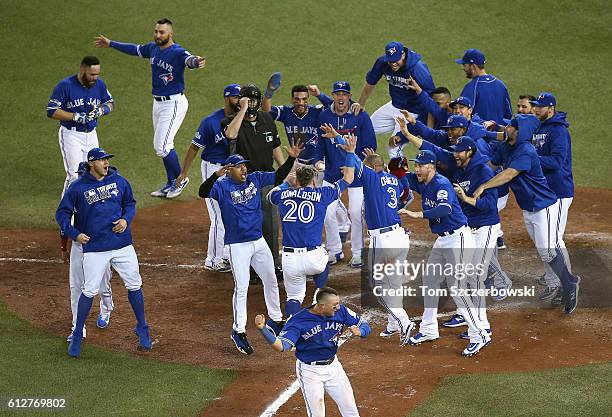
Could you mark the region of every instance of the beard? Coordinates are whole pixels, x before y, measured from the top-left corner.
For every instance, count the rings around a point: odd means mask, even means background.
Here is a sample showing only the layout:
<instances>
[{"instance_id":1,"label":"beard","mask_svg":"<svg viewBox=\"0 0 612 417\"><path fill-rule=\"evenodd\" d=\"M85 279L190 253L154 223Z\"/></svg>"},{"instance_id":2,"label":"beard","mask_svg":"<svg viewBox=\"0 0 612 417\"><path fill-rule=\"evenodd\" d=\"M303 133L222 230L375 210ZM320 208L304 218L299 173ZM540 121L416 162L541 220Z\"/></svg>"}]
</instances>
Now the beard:
<instances>
[{"instance_id":1,"label":"beard","mask_svg":"<svg viewBox=\"0 0 612 417\"><path fill-rule=\"evenodd\" d=\"M167 39L156 39L154 40L156 44L156 45L160 46L164 46L165 45L169 42L170 38L170 37L165 38Z\"/></svg>"}]
</instances>

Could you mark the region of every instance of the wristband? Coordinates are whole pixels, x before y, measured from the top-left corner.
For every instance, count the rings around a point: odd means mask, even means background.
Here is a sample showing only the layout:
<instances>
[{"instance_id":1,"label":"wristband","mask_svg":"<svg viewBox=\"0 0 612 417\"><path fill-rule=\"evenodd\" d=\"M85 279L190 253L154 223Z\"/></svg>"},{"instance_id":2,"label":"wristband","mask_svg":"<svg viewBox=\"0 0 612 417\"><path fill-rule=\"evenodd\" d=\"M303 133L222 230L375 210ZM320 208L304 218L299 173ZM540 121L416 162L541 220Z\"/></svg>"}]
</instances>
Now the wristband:
<instances>
[{"instance_id":1,"label":"wristband","mask_svg":"<svg viewBox=\"0 0 612 417\"><path fill-rule=\"evenodd\" d=\"M344 145L347 143L345 139L342 135L338 134L334 139L334 142L335 144Z\"/></svg>"},{"instance_id":2,"label":"wristband","mask_svg":"<svg viewBox=\"0 0 612 417\"><path fill-rule=\"evenodd\" d=\"M111 111L110 106L106 103L101 106L102 114L104 115L108 115Z\"/></svg>"},{"instance_id":3,"label":"wristband","mask_svg":"<svg viewBox=\"0 0 612 417\"><path fill-rule=\"evenodd\" d=\"M271 345L275 343L277 339L275 335L266 327L260 329L261 334L262 334L267 342Z\"/></svg>"}]
</instances>

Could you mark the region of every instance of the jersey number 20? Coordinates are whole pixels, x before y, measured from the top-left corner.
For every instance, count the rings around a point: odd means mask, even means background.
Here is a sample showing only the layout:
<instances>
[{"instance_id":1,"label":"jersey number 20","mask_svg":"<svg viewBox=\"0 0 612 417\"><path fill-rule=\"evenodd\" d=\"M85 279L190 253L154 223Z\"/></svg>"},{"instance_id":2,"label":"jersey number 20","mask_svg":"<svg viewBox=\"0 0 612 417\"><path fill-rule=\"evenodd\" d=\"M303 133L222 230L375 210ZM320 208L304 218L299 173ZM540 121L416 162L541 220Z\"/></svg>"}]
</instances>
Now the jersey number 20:
<instances>
[{"instance_id":1,"label":"jersey number 20","mask_svg":"<svg viewBox=\"0 0 612 417\"><path fill-rule=\"evenodd\" d=\"M308 223L312 221L314 217L315 213L315 209L313 203L309 201L303 201L298 204L295 200L285 200L284 205L288 207L288 211L283 218L282 221L291 222L295 222L298 220L302 223Z\"/></svg>"}]
</instances>

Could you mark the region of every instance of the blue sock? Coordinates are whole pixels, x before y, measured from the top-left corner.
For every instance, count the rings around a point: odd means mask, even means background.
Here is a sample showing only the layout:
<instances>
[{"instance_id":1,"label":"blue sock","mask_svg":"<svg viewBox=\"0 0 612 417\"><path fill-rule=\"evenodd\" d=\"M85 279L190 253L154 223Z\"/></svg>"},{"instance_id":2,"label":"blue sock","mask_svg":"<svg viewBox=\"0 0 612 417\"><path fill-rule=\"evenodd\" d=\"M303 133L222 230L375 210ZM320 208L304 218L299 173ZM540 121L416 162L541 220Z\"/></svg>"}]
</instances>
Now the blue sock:
<instances>
[{"instance_id":1,"label":"blue sock","mask_svg":"<svg viewBox=\"0 0 612 417\"><path fill-rule=\"evenodd\" d=\"M569 271L566 264L562 253L559 248L557 248L555 258L548 263L560 280L564 289L567 290L572 289L575 285L577 280Z\"/></svg>"},{"instance_id":2,"label":"blue sock","mask_svg":"<svg viewBox=\"0 0 612 417\"><path fill-rule=\"evenodd\" d=\"M172 149L167 156L163 158L164 167L165 167L167 175L168 184L171 184L174 180L179 175L181 170L178 156L174 149Z\"/></svg>"},{"instance_id":3,"label":"blue sock","mask_svg":"<svg viewBox=\"0 0 612 417\"><path fill-rule=\"evenodd\" d=\"M298 313L301 309L301 304L298 300L290 299L286 301L285 312L286 317L292 316Z\"/></svg>"},{"instance_id":4,"label":"blue sock","mask_svg":"<svg viewBox=\"0 0 612 417\"><path fill-rule=\"evenodd\" d=\"M324 271L321 273L313 276L313 279L316 286L316 288L321 288L325 286L327 282L329 273L329 265L327 265Z\"/></svg>"},{"instance_id":5,"label":"blue sock","mask_svg":"<svg viewBox=\"0 0 612 417\"><path fill-rule=\"evenodd\" d=\"M139 327L143 327L147 325L146 323L144 307L144 299L143 294L141 289L133 291L128 291L128 298L136 318Z\"/></svg>"},{"instance_id":6,"label":"blue sock","mask_svg":"<svg viewBox=\"0 0 612 417\"><path fill-rule=\"evenodd\" d=\"M77 317L74 332L74 334L82 336L83 327L89 315L92 306L93 298L88 297L81 293L78 303L77 310Z\"/></svg>"}]
</instances>

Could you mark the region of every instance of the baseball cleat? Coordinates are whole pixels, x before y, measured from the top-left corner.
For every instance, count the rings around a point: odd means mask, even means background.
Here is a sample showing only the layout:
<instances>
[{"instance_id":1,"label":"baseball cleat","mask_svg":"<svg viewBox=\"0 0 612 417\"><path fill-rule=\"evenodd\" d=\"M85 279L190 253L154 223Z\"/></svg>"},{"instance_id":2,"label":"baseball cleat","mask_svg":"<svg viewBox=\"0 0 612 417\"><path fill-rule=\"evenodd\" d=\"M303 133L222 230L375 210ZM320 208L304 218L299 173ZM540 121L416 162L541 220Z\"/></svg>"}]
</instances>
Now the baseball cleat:
<instances>
[{"instance_id":1,"label":"baseball cleat","mask_svg":"<svg viewBox=\"0 0 612 417\"><path fill-rule=\"evenodd\" d=\"M385 338L389 338L399 333L399 330L385 330L379 334L379 336Z\"/></svg>"},{"instance_id":2,"label":"baseball cleat","mask_svg":"<svg viewBox=\"0 0 612 417\"><path fill-rule=\"evenodd\" d=\"M68 355L72 357L77 358L80 356L81 351L82 335L74 334L73 332L72 336L72 339L69 344L68 349Z\"/></svg>"},{"instance_id":3,"label":"baseball cleat","mask_svg":"<svg viewBox=\"0 0 612 417\"><path fill-rule=\"evenodd\" d=\"M248 355L252 354L255 351L248 341L246 333L239 333L235 331L232 331L231 338L239 352Z\"/></svg>"},{"instance_id":4,"label":"baseball cleat","mask_svg":"<svg viewBox=\"0 0 612 417\"><path fill-rule=\"evenodd\" d=\"M506 245L503 236L501 236L497 238L497 249L499 250L506 249Z\"/></svg>"},{"instance_id":5,"label":"baseball cleat","mask_svg":"<svg viewBox=\"0 0 612 417\"><path fill-rule=\"evenodd\" d=\"M463 326L467 326L467 323L462 315L458 314L455 314L451 319L442 323L442 327L453 328Z\"/></svg>"},{"instance_id":6,"label":"baseball cleat","mask_svg":"<svg viewBox=\"0 0 612 417\"><path fill-rule=\"evenodd\" d=\"M349 232L339 232L340 239L342 244L346 243L348 236Z\"/></svg>"},{"instance_id":7,"label":"baseball cleat","mask_svg":"<svg viewBox=\"0 0 612 417\"><path fill-rule=\"evenodd\" d=\"M231 266L222 261L222 262L215 264L204 264L204 269L208 270L222 273L226 273L231 272Z\"/></svg>"},{"instance_id":8,"label":"baseball cleat","mask_svg":"<svg viewBox=\"0 0 612 417\"><path fill-rule=\"evenodd\" d=\"M481 341L473 343L469 343L467 347L463 350L462 355L462 356L466 357L470 357L475 355L483 348L491 343L491 338L489 338L484 341Z\"/></svg>"},{"instance_id":9,"label":"baseball cleat","mask_svg":"<svg viewBox=\"0 0 612 417\"><path fill-rule=\"evenodd\" d=\"M551 307L555 308L556 307L564 306L565 304L565 297L564 299L565 291L561 290L557 292L557 294L550 301Z\"/></svg>"},{"instance_id":10,"label":"baseball cleat","mask_svg":"<svg viewBox=\"0 0 612 417\"><path fill-rule=\"evenodd\" d=\"M350 267L353 268L357 269L362 267L362 261L361 256L355 255L354 254L350 262Z\"/></svg>"},{"instance_id":11,"label":"baseball cleat","mask_svg":"<svg viewBox=\"0 0 612 417\"><path fill-rule=\"evenodd\" d=\"M551 301L561 293L561 287L547 287L542 291L538 297L540 301Z\"/></svg>"},{"instance_id":12,"label":"baseball cleat","mask_svg":"<svg viewBox=\"0 0 612 417\"><path fill-rule=\"evenodd\" d=\"M141 326L137 325L134 329L134 333L139 337L139 344L137 349L147 351L151 350L152 346L152 342L149 336L149 330L148 325Z\"/></svg>"},{"instance_id":13,"label":"baseball cleat","mask_svg":"<svg viewBox=\"0 0 612 417\"><path fill-rule=\"evenodd\" d=\"M99 314L98 316L97 323L97 327L101 328L99 329L104 329L108 326L110 319L111 314L110 312L106 314Z\"/></svg>"},{"instance_id":14,"label":"baseball cleat","mask_svg":"<svg viewBox=\"0 0 612 417\"><path fill-rule=\"evenodd\" d=\"M508 297L508 291L513 286L511 285L507 286L509 287L495 287L496 291L496 295L491 295L491 298L495 300L496 301L502 301Z\"/></svg>"},{"instance_id":15,"label":"baseball cleat","mask_svg":"<svg viewBox=\"0 0 612 417\"><path fill-rule=\"evenodd\" d=\"M465 331L460 334L459 335L458 337L465 340L470 340L470 338L468 334L468 331ZM491 329L485 329L489 337L490 336L492 335Z\"/></svg>"},{"instance_id":16,"label":"baseball cleat","mask_svg":"<svg viewBox=\"0 0 612 417\"><path fill-rule=\"evenodd\" d=\"M415 346L419 345L422 343L435 340L438 339L438 336L433 336L423 335L422 333L418 332L413 336L408 339L408 344Z\"/></svg>"},{"instance_id":17,"label":"baseball cleat","mask_svg":"<svg viewBox=\"0 0 612 417\"><path fill-rule=\"evenodd\" d=\"M286 322L283 320L279 321L275 321L270 318L266 321L265 327L277 336L279 335L283 328Z\"/></svg>"},{"instance_id":18,"label":"baseball cleat","mask_svg":"<svg viewBox=\"0 0 612 417\"><path fill-rule=\"evenodd\" d=\"M414 322L409 322L408 326L404 332L400 337L400 346L405 346L409 341L411 332L413 331L416 326Z\"/></svg>"},{"instance_id":19,"label":"baseball cleat","mask_svg":"<svg viewBox=\"0 0 612 417\"><path fill-rule=\"evenodd\" d=\"M69 342L73 341L72 340L74 328L72 328L71 333L67 336L66 340ZM82 338L85 339L86 337L86 328L84 325L82 333Z\"/></svg>"},{"instance_id":20,"label":"baseball cleat","mask_svg":"<svg viewBox=\"0 0 612 417\"><path fill-rule=\"evenodd\" d=\"M170 185L166 184L159 189L152 192L149 194L153 197L156 197L165 198L170 190L172 186L173 185Z\"/></svg>"},{"instance_id":21,"label":"baseball cleat","mask_svg":"<svg viewBox=\"0 0 612 417\"><path fill-rule=\"evenodd\" d=\"M344 255L342 251L334 255L330 254L327 256L329 256L328 265L333 265L340 261L340 260L344 259Z\"/></svg>"},{"instance_id":22,"label":"baseball cleat","mask_svg":"<svg viewBox=\"0 0 612 417\"><path fill-rule=\"evenodd\" d=\"M168 191L166 195L166 198L171 199L178 197L183 191L189 183L190 181L188 177L185 177L181 182L181 183L177 185L175 180L171 187Z\"/></svg>"},{"instance_id":23,"label":"baseball cleat","mask_svg":"<svg viewBox=\"0 0 612 417\"><path fill-rule=\"evenodd\" d=\"M581 278L576 276L577 280L575 283L574 288L567 291L564 294L565 307L564 310L566 314L571 314L576 309L578 302L579 284L580 286Z\"/></svg>"},{"instance_id":24,"label":"baseball cleat","mask_svg":"<svg viewBox=\"0 0 612 417\"><path fill-rule=\"evenodd\" d=\"M544 274L536 278L535 279L536 284L543 286L547 286L548 285L545 278L546 274Z\"/></svg>"}]
</instances>

